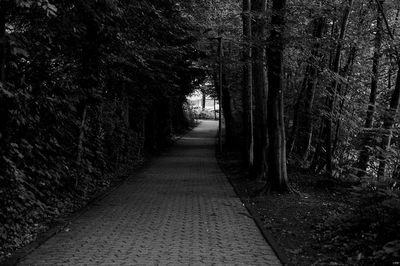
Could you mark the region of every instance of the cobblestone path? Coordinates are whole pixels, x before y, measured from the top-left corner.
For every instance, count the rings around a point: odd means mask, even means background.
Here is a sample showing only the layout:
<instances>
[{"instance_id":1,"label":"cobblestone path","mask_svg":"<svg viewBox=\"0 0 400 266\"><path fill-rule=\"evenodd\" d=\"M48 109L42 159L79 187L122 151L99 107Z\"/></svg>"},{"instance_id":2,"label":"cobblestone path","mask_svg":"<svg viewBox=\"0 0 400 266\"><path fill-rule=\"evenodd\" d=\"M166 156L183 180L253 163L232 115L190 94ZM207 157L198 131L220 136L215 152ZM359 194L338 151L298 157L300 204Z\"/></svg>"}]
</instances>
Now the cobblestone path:
<instances>
[{"instance_id":1,"label":"cobblestone path","mask_svg":"<svg viewBox=\"0 0 400 266\"><path fill-rule=\"evenodd\" d=\"M214 156L214 148L217 123L210 121L203 121L199 126L176 143L166 154L154 159L147 168L137 175L129 179L122 185L107 196L94 204L90 209L74 220L68 228L54 236L21 261L19 265L179 265L280 265L279 261L262 236L218 166Z\"/></svg>"}]
</instances>

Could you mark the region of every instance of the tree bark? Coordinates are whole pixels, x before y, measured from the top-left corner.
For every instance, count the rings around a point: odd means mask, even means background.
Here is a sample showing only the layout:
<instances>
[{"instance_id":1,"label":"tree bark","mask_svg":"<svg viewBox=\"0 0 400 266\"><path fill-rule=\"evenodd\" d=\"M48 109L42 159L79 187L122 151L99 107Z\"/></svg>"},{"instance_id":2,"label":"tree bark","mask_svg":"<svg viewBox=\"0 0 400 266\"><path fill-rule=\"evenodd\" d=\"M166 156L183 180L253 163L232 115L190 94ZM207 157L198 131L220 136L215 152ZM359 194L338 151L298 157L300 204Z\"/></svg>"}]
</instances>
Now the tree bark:
<instances>
[{"instance_id":1,"label":"tree bark","mask_svg":"<svg viewBox=\"0 0 400 266\"><path fill-rule=\"evenodd\" d=\"M253 30L253 83L255 111L254 116L254 178L263 179L266 177L267 141L267 96L268 94L266 80L266 48L264 39L266 23L265 19L266 11L266 0L252 0L252 10L255 15Z\"/></svg>"},{"instance_id":2,"label":"tree bark","mask_svg":"<svg viewBox=\"0 0 400 266\"><path fill-rule=\"evenodd\" d=\"M338 146L340 129L341 125L341 121L340 116L341 118L344 108L345 102L345 98L349 90L349 86L350 85L346 84L344 93L343 91L342 93L343 84L338 85L338 94L340 94L342 99L340 103L340 105L336 121L336 126L335 135L332 148L332 153L335 153L337 146ZM347 83L349 80L349 78L353 70L354 62L354 61L356 57L357 49L354 45L350 49L348 58L346 64L342 70L341 71L341 76L347 78Z\"/></svg>"},{"instance_id":3,"label":"tree bark","mask_svg":"<svg viewBox=\"0 0 400 266\"><path fill-rule=\"evenodd\" d=\"M364 133L362 145L361 150L359 156L358 167L358 171L357 175L361 177L365 175L369 160L370 155L368 146L371 146L371 136L368 135L367 129L372 128L373 122L373 118L375 111L376 106L377 90L379 75L379 67L381 55L382 36L383 28L383 24L382 17L380 13L378 7L377 14L377 22L375 38L374 43L374 51L372 69L372 77L370 89L370 93L368 107L366 115L366 119L363 132ZM380 5L384 5L384 0L380 0Z\"/></svg>"},{"instance_id":4,"label":"tree bark","mask_svg":"<svg viewBox=\"0 0 400 266\"><path fill-rule=\"evenodd\" d=\"M326 19L322 17L320 17L313 20L313 37L317 39L314 44L311 52L312 56L310 59L313 63L309 64L306 69L303 85L304 86L299 95L298 104L296 104L296 108L293 125L291 140L291 148L304 162L307 158L310 150L313 126L312 123L312 112L317 81L318 70L316 66L319 62L322 55L320 49L320 40L326 31L327 26Z\"/></svg>"},{"instance_id":5,"label":"tree bark","mask_svg":"<svg viewBox=\"0 0 400 266\"><path fill-rule=\"evenodd\" d=\"M76 161L78 166L80 166L82 161L82 158L84 147L83 145L85 136L85 132L87 117L88 105L85 105L82 112L81 121L79 129L79 134L77 147L77 159Z\"/></svg>"},{"instance_id":6,"label":"tree bark","mask_svg":"<svg viewBox=\"0 0 400 266\"><path fill-rule=\"evenodd\" d=\"M252 36L251 7L251 0L243 0L243 32L244 38L243 57L244 61L243 76L243 108L244 122L245 148L244 146L245 161L250 170L253 166L253 129L252 106L252 102L253 98L252 93L252 65L251 61L252 53L251 40Z\"/></svg>"},{"instance_id":7,"label":"tree bark","mask_svg":"<svg viewBox=\"0 0 400 266\"><path fill-rule=\"evenodd\" d=\"M202 91L202 109L204 110L205 109L206 101L206 95L204 91Z\"/></svg>"},{"instance_id":8,"label":"tree bark","mask_svg":"<svg viewBox=\"0 0 400 266\"><path fill-rule=\"evenodd\" d=\"M289 154L289 158L291 156L294 150L299 127L299 113L301 104L304 99L304 95L306 88L306 77L302 81L300 92L299 90L298 96L294 104L293 117L293 122L290 135L287 144L287 149ZM306 69L306 76L307 76L309 66L307 66Z\"/></svg>"},{"instance_id":9,"label":"tree bark","mask_svg":"<svg viewBox=\"0 0 400 266\"><path fill-rule=\"evenodd\" d=\"M383 150L379 156L379 161L380 161L377 174L379 179L383 178L385 177L386 159L386 151L390 144L391 139L392 135L392 128L394 123L395 117L397 113L400 100L400 56L397 47L395 47L394 51L396 58L398 68L397 77L396 81L395 88L392 94L390 103L389 108L385 113L384 117L383 126L384 131L382 137L381 146L382 150ZM379 0L376 0L377 5L380 13L384 22L388 33L392 41L396 40L395 39L394 34L390 28L389 23L386 17L382 6Z\"/></svg>"},{"instance_id":10,"label":"tree bark","mask_svg":"<svg viewBox=\"0 0 400 266\"><path fill-rule=\"evenodd\" d=\"M268 42L267 56L268 76L268 111L267 115L268 119L268 135L269 139L268 162L267 190L284 191L288 191L289 188L287 172L285 131L284 118L283 93L284 87L283 61L285 22L285 16L286 0L272 0L272 12L270 36Z\"/></svg>"},{"instance_id":11,"label":"tree bark","mask_svg":"<svg viewBox=\"0 0 400 266\"><path fill-rule=\"evenodd\" d=\"M326 155L325 157L326 171L329 177L333 175L333 167L332 162L333 158L332 139L332 133L334 114L336 102L338 85L339 83L335 78L330 86L328 86L328 93L327 106L328 116L325 120L326 131L325 134L325 145ZM348 19L353 5L353 0L347 0L348 2L344 12L344 15L342 19L340 30L335 51L334 58L332 64L332 72L338 74L339 72L341 57L342 48L343 44L342 43L344 39L346 31Z\"/></svg>"},{"instance_id":12,"label":"tree bark","mask_svg":"<svg viewBox=\"0 0 400 266\"><path fill-rule=\"evenodd\" d=\"M390 145L391 140L392 136L392 128L395 121L395 117L397 113L400 100L400 59L396 59L398 60L398 69L396 83L395 88L391 97L390 105L384 116L384 120L383 127L384 131L383 133L381 145L382 150L380 157L380 161L378 171L378 178L381 179L385 177L386 160L387 156L385 155L386 151Z\"/></svg>"}]
</instances>

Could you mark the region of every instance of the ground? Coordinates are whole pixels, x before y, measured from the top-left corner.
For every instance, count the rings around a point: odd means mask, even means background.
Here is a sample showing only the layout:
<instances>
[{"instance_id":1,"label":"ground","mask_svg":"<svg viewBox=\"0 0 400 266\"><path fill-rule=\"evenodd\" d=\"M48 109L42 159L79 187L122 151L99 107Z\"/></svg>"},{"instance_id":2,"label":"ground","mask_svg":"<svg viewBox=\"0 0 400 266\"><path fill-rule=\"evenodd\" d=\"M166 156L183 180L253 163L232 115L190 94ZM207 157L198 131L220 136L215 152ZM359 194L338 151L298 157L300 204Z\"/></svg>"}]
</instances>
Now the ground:
<instances>
[{"instance_id":1,"label":"ground","mask_svg":"<svg viewBox=\"0 0 400 266\"><path fill-rule=\"evenodd\" d=\"M346 252L346 243L342 244L342 249L337 247L328 239L332 233L329 228L329 221L336 219L339 215L344 216L351 213L357 205L357 198L348 192L351 187L345 185L326 188L321 188L317 177L296 172L290 174L291 184L297 192L283 194L271 193L267 195L255 195L254 192L264 184L247 178L248 174L241 166L239 154L234 152L226 152L218 156L220 165L236 189L245 201L249 201L260 219L262 227L269 232L282 255L288 259L290 265L349 265L349 256Z\"/></svg>"}]
</instances>

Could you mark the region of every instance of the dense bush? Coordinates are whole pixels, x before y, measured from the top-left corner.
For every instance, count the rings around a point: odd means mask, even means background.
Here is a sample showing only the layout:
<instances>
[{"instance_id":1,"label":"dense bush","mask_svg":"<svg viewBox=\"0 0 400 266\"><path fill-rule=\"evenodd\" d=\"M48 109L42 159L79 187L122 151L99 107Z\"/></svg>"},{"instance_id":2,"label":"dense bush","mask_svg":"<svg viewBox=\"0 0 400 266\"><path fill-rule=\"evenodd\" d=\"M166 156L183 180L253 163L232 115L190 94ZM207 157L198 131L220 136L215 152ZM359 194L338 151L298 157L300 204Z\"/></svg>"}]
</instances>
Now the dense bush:
<instances>
[{"instance_id":1,"label":"dense bush","mask_svg":"<svg viewBox=\"0 0 400 266\"><path fill-rule=\"evenodd\" d=\"M194 115L196 119L217 120L215 119L218 119L218 111L212 110L202 109L204 110L198 110L194 111Z\"/></svg>"},{"instance_id":2,"label":"dense bush","mask_svg":"<svg viewBox=\"0 0 400 266\"><path fill-rule=\"evenodd\" d=\"M191 61L199 56L192 44L196 28L179 12L180 8L174 1L106 1L83 0L65 1L61 0L19 1L12 0L0 2L0 52L1 75L0 89L0 258L8 251L29 241L43 221L50 221L61 213L73 209L103 187L108 185L117 176L126 175L127 171L141 163L145 153L158 149L167 143L171 135L187 127L192 123L183 106L186 100L185 95L191 92L194 77L201 78L202 72L189 68Z\"/></svg>"},{"instance_id":3,"label":"dense bush","mask_svg":"<svg viewBox=\"0 0 400 266\"><path fill-rule=\"evenodd\" d=\"M344 263L355 265L390 265L400 260L400 191L395 187L374 186L368 185L367 186L354 188L355 199L359 201L354 209L328 218L326 222L322 227L322 230L329 233L323 237L327 240L326 248L330 249L337 254L342 254Z\"/></svg>"}]
</instances>

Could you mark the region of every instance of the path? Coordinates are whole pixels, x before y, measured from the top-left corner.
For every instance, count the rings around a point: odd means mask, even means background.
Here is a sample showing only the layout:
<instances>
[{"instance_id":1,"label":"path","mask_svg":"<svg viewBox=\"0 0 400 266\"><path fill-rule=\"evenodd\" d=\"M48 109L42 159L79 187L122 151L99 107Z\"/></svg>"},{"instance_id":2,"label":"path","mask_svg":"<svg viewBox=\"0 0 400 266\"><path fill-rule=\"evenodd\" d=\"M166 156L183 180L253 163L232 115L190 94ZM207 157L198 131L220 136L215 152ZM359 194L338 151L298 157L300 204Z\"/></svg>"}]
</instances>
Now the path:
<instances>
[{"instance_id":1,"label":"path","mask_svg":"<svg viewBox=\"0 0 400 266\"><path fill-rule=\"evenodd\" d=\"M204 121L194 130L177 142L169 152L153 160L151 164L139 174L131 178L72 222L69 228L51 238L23 260L19 265L167 265L280 265L277 258L262 236L218 166L214 156L214 147L217 123L210 121Z\"/></svg>"}]
</instances>

